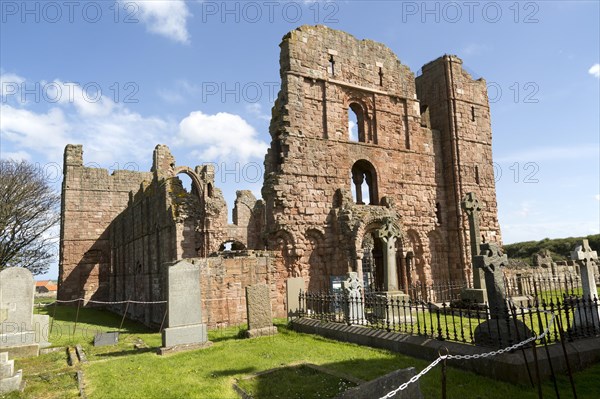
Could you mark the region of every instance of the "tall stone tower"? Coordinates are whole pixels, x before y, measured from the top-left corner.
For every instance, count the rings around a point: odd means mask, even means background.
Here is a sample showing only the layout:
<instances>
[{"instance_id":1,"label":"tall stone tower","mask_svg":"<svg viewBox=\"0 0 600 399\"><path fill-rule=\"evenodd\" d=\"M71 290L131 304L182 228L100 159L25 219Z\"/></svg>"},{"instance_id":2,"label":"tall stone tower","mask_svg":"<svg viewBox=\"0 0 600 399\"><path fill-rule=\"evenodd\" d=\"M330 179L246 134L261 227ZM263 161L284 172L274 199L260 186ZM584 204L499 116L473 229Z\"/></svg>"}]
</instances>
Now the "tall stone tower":
<instances>
[{"instance_id":1,"label":"tall stone tower","mask_svg":"<svg viewBox=\"0 0 600 399\"><path fill-rule=\"evenodd\" d=\"M280 60L281 88L273 110L270 132L272 139L265 161L265 180L262 193L265 201L266 228L265 235L268 249L280 250L289 275L304 276L309 282L309 289L329 289L332 279L353 270L360 273L368 289L389 291L402 289L417 281L428 284L453 280L469 281L471 277L467 221L460 208L460 201L466 192L475 191L482 200L484 211L480 229L486 240L500 241L496 207L491 152L491 129L485 81L472 79L462 68L460 58L445 56L424 66L422 75L417 78L385 45L368 40L358 40L349 34L322 26L302 26L282 38ZM352 124L358 128L355 136L349 133Z\"/></svg>"}]
</instances>

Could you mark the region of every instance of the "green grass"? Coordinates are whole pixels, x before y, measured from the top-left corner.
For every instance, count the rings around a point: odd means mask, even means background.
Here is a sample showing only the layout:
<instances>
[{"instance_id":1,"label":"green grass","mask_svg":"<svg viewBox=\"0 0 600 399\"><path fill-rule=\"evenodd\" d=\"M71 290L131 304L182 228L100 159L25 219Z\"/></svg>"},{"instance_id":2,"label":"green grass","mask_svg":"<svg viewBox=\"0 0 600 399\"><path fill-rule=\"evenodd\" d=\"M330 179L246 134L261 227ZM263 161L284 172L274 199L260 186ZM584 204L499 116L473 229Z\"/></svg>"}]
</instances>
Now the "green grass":
<instances>
[{"instance_id":1,"label":"green grass","mask_svg":"<svg viewBox=\"0 0 600 399\"><path fill-rule=\"evenodd\" d=\"M239 339L241 327L234 327L209 331L209 339L215 343L210 348L160 357L147 349L135 349L134 345L140 338L153 350L160 345L160 335L132 322L126 322L120 343L113 347L95 348L91 345L92 335L83 333L84 327L94 330L112 330L120 324L120 317L111 313L90 309L81 309L79 323L75 334L55 336L54 344L59 346L81 344L85 347L90 363L73 367L67 366L65 351L44 355L37 358L17 360L16 366L23 369L27 383L26 392L7 395L11 399L34 398L38 399L77 398L77 385L74 376L79 367L85 372L86 392L89 399L110 398L202 398L238 398L232 387L234 382L254 373L300 363L312 363L363 380L371 380L399 368L414 367L419 371L427 366L428 362L396 353L331 340L316 336L297 333L289 329L283 321L276 322L280 332L276 336L251 339ZM448 398L537 398L537 392L530 386L517 386L449 367L448 372ZM600 364L575 375L579 398L597 398ZM420 380L422 390L426 398L439 398L441 394L441 368L438 366ZM76 308L58 307L55 323L66 330L72 330ZM256 382L252 388L256 398L266 398L274 384L281 384L280 378L275 382ZM307 389L307 384L288 381L284 388L289 397L301 396ZM563 375L559 379L561 397L571 397L568 380ZM544 384L544 397L554 397L551 381ZM329 388L338 391L339 379Z\"/></svg>"},{"instance_id":2,"label":"green grass","mask_svg":"<svg viewBox=\"0 0 600 399\"><path fill-rule=\"evenodd\" d=\"M254 398L266 397L270 398L293 399L309 399L328 398L333 397L349 388L358 385L346 379L329 374L304 365L297 365L295 366L285 367L272 372L264 373L238 382L237 385ZM297 386L303 386L302 392L297 389Z\"/></svg>"}]
</instances>

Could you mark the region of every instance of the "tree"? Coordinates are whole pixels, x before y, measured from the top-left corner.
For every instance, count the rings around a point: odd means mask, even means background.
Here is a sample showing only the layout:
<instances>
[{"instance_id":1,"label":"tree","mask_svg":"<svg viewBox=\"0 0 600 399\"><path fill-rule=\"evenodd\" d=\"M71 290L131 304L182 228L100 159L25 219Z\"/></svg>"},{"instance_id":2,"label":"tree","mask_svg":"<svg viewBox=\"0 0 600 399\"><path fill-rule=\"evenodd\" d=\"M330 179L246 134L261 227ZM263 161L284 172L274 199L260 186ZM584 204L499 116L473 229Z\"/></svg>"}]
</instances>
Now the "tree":
<instances>
[{"instance_id":1,"label":"tree","mask_svg":"<svg viewBox=\"0 0 600 399\"><path fill-rule=\"evenodd\" d=\"M52 227L56 226L60 218L59 209L60 197L52 188L47 180L34 165L25 161L4 160L0 159L0 269L17 266L27 268L34 274L42 274L47 270L54 257L53 248L56 244L50 234Z\"/></svg>"}]
</instances>

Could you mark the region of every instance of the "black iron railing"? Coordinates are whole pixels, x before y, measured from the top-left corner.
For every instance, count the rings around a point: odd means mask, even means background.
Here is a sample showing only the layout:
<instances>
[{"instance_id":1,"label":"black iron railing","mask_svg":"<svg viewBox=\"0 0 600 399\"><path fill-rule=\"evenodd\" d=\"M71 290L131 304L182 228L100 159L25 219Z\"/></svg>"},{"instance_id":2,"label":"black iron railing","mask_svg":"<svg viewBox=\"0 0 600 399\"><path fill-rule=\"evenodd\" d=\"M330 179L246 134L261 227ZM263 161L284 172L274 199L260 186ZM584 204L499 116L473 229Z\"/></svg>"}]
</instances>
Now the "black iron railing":
<instances>
[{"instance_id":1,"label":"black iron railing","mask_svg":"<svg viewBox=\"0 0 600 399\"><path fill-rule=\"evenodd\" d=\"M494 337L498 342L490 342L491 346L507 346L538 335L550 326L550 331L546 337L547 343L560 341L561 331L569 340L600 335L599 309L598 298L566 297L559 301L552 298L548 301L534 302L516 304L509 301L506 307L499 309L491 309L486 305L460 303L460 307L443 302L440 306L429 302L408 300L404 297L395 297L380 293L371 293L354 297L338 293L310 292L300 292L300 316L330 322L364 326L370 328L472 344L476 343L478 334ZM494 330L500 331L502 334L493 334ZM549 324L554 314L554 323Z\"/></svg>"}]
</instances>

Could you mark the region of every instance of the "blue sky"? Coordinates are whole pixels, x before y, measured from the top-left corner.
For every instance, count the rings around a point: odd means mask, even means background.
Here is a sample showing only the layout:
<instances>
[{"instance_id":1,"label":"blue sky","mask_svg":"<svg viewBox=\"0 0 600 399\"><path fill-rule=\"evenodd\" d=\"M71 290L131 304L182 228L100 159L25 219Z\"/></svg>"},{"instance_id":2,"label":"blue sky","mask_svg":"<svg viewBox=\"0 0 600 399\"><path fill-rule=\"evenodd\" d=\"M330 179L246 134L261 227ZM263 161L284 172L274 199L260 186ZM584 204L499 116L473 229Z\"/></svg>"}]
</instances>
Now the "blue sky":
<instances>
[{"instance_id":1,"label":"blue sky","mask_svg":"<svg viewBox=\"0 0 600 399\"><path fill-rule=\"evenodd\" d=\"M303 24L322 24L386 44L416 73L422 65L446 53L459 55L470 72L487 80L490 96L499 217L504 243L600 233L600 204L600 9L598 1L487 2L357 1L319 2L227 1L13 1L1 0L0 63L1 81L0 156L38 162L40 169L59 184L64 146L68 143L84 144L84 163L109 168L149 170L153 147L159 143L168 144L180 165L195 165L213 161L218 166L216 180L231 208L237 189L252 189L259 197L262 180L262 162L269 140L268 123L279 80L279 42L287 32ZM56 277L58 268L54 264L47 277Z\"/></svg>"}]
</instances>

